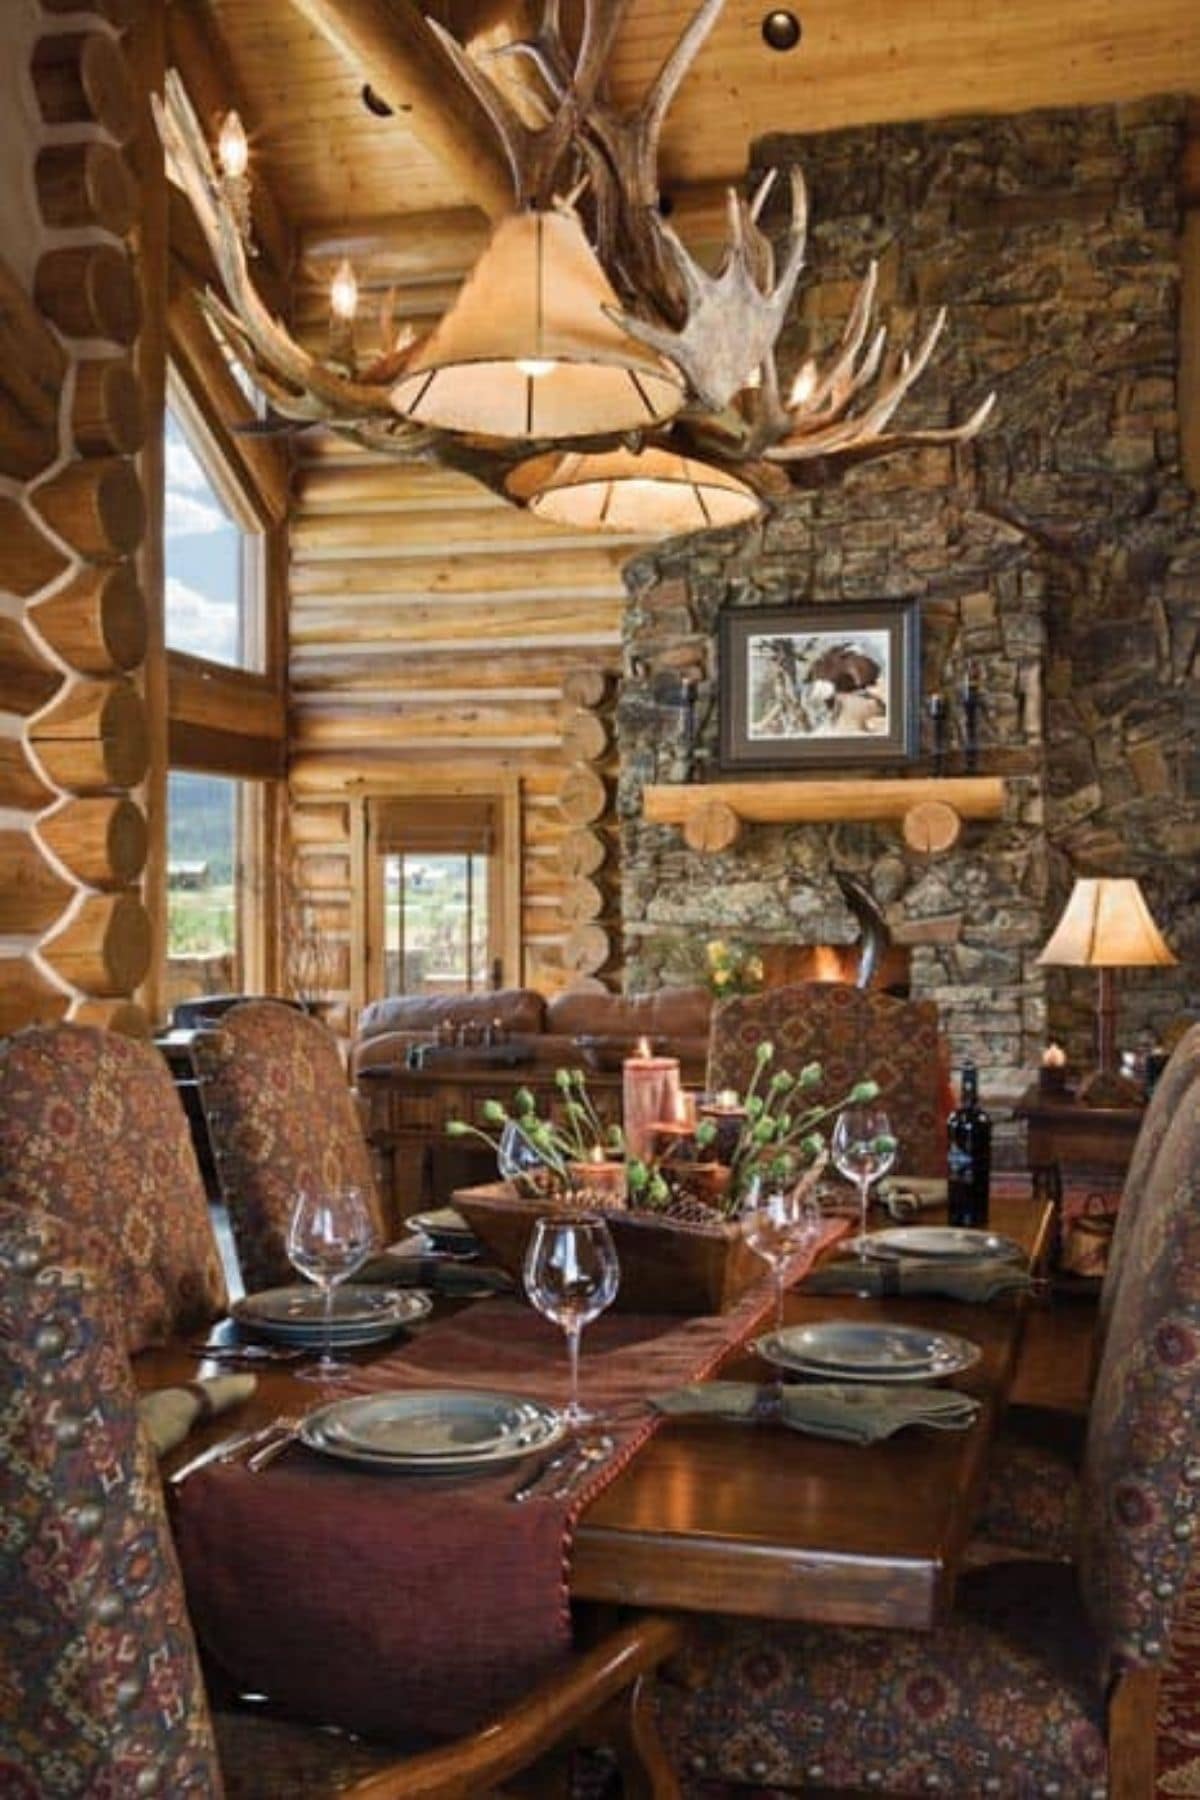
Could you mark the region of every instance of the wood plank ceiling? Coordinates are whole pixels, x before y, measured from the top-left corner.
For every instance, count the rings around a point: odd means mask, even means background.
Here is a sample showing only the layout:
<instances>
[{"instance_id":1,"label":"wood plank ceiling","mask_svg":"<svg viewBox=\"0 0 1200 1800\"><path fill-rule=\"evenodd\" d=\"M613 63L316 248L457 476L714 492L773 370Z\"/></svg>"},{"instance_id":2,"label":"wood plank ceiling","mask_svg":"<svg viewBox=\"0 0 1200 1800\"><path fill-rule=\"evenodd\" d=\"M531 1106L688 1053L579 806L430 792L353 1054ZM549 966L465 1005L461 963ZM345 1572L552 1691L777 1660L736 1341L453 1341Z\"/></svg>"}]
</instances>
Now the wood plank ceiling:
<instances>
[{"instance_id":1,"label":"wood plank ceiling","mask_svg":"<svg viewBox=\"0 0 1200 1800\"><path fill-rule=\"evenodd\" d=\"M326 933L342 946L344 1016L375 987L362 958L346 797L361 778L418 787L422 768L504 768L521 778L523 799L523 968L505 975L551 988L563 979L564 885L556 856L563 827L553 798L562 773L559 695L562 672L575 665L619 667L623 564L635 545L548 531L460 477L384 462L331 439L304 439L293 489L290 647L292 772L296 842L310 855ZM664 188L682 190L680 219L712 220L717 208L694 187L738 178L757 136L946 114L1098 102L1200 88L1200 38L1193 0L1003 0L790 0L804 27L800 47L784 55L766 48L759 29L767 0L730 0L668 119L661 160ZM487 230L475 199L406 128L403 105L391 119L374 117L362 103L363 71L350 67L288 0L185 0L208 9L227 49L260 168L301 246L293 308L298 334L317 344L327 333L327 284L333 259L349 249L367 293L398 283L398 311L424 330L448 307ZM632 0L614 61L615 96L629 101L646 86L690 11L689 0ZM473 27L503 33L503 0L439 0L439 14L465 39Z\"/></svg>"}]
</instances>

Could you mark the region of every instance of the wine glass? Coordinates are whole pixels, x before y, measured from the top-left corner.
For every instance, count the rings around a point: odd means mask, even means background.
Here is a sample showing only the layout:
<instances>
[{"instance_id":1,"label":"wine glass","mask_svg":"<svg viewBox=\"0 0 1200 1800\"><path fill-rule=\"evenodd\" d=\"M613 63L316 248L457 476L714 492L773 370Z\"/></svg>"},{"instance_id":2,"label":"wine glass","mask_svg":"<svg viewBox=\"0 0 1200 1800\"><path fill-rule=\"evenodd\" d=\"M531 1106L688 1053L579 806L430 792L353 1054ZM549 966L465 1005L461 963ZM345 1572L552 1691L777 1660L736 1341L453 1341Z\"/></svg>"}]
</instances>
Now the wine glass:
<instances>
[{"instance_id":1,"label":"wine glass","mask_svg":"<svg viewBox=\"0 0 1200 1800\"><path fill-rule=\"evenodd\" d=\"M860 1207L859 1258L865 1261L867 1253L867 1226L870 1186L893 1167L898 1147L887 1113L872 1105L851 1105L841 1110L836 1121L832 1138L833 1160L840 1173L858 1186Z\"/></svg>"},{"instance_id":2,"label":"wine glass","mask_svg":"<svg viewBox=\"0 0 1200 1800\"><path fill-rule=\"evenodd\" d=\"M775 1330L782 1330L784 1321L785 1270L789 1259L815 1241L822 1227L823 1215L809 1182L789 1186L757 1173L748 1182L740 1204L739 1217L743 1237L752 1249L770 1265L774 1282L776 1303Z\"/></svg>"},{"instance_id":3,"label":"wine glass","mask_svg":"<svg viewBox=\"0 0 1200 1800\"><path fill-rule=\"evenodd\" d=\"M524 1261L524 1283L530 1301L538 1311L561 1326L566 1334L570 1373L569 1401L563 1416L568 1426L575 1430L595 1417L580 1406L578 1395L580 1337L583 1327L610 1305L619 1285L619 1263L609 1228L602 1219L583 1213L561 1212L540 1217L536 1222Z\"/></svg>"},{"instance_id":4,"label":"wine glass","mask_svg":"<svg viewBox=\"0 0 1200 1800\"><path fill-rule=\"evenodd\" d=\"M376 1246L377 1234L371 1211L361 1187L344 1186L331 1188L313 1187L301 1193L295 1203L288 1230L287 1255L295 1267L322 1290L324 1333L321 1357L311 1369L300 1371L300 1378L324 1382L344 1380L353 1366L334 1357L332 1337L334 1288L361 1266Z\"/></svg>"}]
</instances>

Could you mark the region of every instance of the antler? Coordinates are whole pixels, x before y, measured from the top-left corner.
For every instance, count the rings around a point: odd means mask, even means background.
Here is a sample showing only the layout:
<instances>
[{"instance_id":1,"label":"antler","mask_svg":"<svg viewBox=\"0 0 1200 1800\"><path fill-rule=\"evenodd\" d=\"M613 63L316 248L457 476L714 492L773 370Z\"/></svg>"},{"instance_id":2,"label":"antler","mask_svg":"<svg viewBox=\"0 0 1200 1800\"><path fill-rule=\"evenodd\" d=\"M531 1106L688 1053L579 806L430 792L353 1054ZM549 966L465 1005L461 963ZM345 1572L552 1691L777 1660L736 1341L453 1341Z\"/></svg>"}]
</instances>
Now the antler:
<instances>
[{"instance_id":1,"label":"antler","mask_svg":"<svg viewBox=\"0 0 1200 1800\"><path fill-rule=\"evenodd\" d=\"M166 157L169 176L187 195L220 274L229 305L210 293L203 296L207 310L215 317L250 374L281 412L292 418L329 420L396 419L388 396L395 371L375 382L346 376L304 351L261 302L249 273L246 246L235 209L215 169L205 138L177 72L167 71L163 101L152 95L154 115ZM396 443L397 450L418 452L430 443L430 433L411 425Z\"/></svg>"}]
</instances>

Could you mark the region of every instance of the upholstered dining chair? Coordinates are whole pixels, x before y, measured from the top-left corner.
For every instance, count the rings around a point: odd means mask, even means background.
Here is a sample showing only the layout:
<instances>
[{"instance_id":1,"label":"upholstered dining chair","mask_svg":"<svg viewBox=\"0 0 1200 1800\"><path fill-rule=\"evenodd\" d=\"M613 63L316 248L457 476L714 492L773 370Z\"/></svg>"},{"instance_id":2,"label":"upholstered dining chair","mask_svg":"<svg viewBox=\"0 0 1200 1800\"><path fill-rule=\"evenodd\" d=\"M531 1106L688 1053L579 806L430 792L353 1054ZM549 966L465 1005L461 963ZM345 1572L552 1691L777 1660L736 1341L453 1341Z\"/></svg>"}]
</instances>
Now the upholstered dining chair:
<instances>
[{"instance_id":1,"label":"upholstered dining chair","mask_svg":"<svg viewBox=\"0 0 1200 1800\"><path fill-rule=\"evenodd\" d=\"M977 1523L978 1542L992 1550L1069 1558L1073 1553L1077 1534L1084 1419L1048 1408L1016 1406L1010 1410L991 1450L987 1481ZM1140 1208L1161 1204L1164 1192L1155 1178L1156 1162L1168 1132L1182 1110L1200 1111L1200 1027L1197 1023L1180 1039L1147 1105L1126 1176L1098 1307L1096 1351L1101 1352L1126 1269L1126 1252Z\"/></svg>"},{"instance_id":2,"label":"upholstered dining chair","mask_svg":"<svg viewBox=\"0 0 1200 1800\"><path fill-rule=\"evenodd\" d=\"M0 1559L0 1666L4 1671L4 1704L0 1705L0 1794L16 1796L159 1796L170 1800L318 1800L337 1793L368 1800L486 1794L611 1704L621 1701L631 1770L629 1792L674 1800L679 1789L660 1753L641 1683L681 1640L677 1626L655 1615L615 1630L486 1728L451 1745L408 1756L337 1733L266 1716L263 1709L209 1709L152 1451L139 1423L130 1365L109 1284L68 1225L36 1210L0 1202L0 1515L5 1521L5 1554Z\"/></svg>"},{"instance_id":3,"label":"upholstered dining chair","mask_svg":"<svg viewBox=\"0 0 1200 1800\"><path fill-rule=\"evenodd\" d=\"M709 1088L746 1090L759 1044L770 1040L776 1047L776 1065L794 1072L813 1061L822 1064L822 1081L812 1098L830 1105L862 1078L873 1077L881 1089L881 1104L895 1109L900 1147L897 1168L911 1175L944 1176L946 1157L945 1120L950 1104L948 1049L939 1031L937 1007L931 1002L907 1000L837 982L811 982L772 988L754 995L733 997L714 1009L710 1031L708 1079Z\"/></svg>"},{"instance_id":4,"label":"upholstered dining chair","mask_svg":"<svg viewBox=\"0 0 1200 1800\"><path fill-rule=\"evenodd\" d=\"M246 1289L252 1292L295 1279L285 1248L288 1224L296 1196L308 1182L359 1186L367 1197L382 1237L386 1227L359 1118L333 1036L321 1022L274 1000L253 1000L231 1008L212 1031L199 1033L191 1049L220 1184Z\"/></svg>"},{"instance_id":5,"label":"upholstered dining chair","mask_svg":"<svg viewBox=\"0 0 1200 1800\"><path fill-rule=\"evenodd\" d=\"M660 1719L679 1766L733 1783L794 1790L805 1785L904 1794L1113 1796L1115 1800L1148 1800L1154 1789L1154 1715L1158 1679L1192 1561L1200 1462L1200 1135L1197 1107L1190 1104L1169 1122L1154 1163L1153 1186L1132 1218L1089 1418L1075 1563L1016 1562L980 1569L961 1583L957 1611L944 1628L931 1634L760 1624L699 1634L682 1671L686 1684L661 1688Z\"/></svg>"},{"instance_id":6,"label":"upholstered dining chair","mask_svg":"<svg viewBox=\"0 0 1200 1800\"><path fill-rule=\"evenodd\" d=\"M132 1352L199 1328L224 1312L229 1297L187 1121L166 1063L153 1046L111 1032L65 1024L29 1028L0 1042L0 1200L46 1211L68 1223L80 1237L94 1238L117 1297L126 1346Z\"/></svg>"}]
</instances>

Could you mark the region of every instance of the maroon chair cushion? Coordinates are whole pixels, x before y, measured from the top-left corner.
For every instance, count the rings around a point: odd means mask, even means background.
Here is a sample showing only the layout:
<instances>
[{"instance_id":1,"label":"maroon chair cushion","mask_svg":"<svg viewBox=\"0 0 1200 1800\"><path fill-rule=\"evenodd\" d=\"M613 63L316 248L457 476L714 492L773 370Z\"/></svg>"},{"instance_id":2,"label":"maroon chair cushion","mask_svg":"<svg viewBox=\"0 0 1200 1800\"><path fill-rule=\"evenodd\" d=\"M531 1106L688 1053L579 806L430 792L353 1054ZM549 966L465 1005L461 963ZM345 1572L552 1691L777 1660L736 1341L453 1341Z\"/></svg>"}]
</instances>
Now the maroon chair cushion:
<instances>
[{"instance_id":1,"label":"maroon chair cushion","mask_svg":"<svg viewBox=\"0 0 1200 1800\"><path fill-rule=\"evenodd\" d=\"M1081 1797L1105 1791L1106 1759L1104 1701L1095 1641L1087 1627L1068 1566L1028 1563L976 1571L962 1583L960 1609L945 1627L932 1633L724 1621L699 1628L687 1655L655 1692L658 1716L674 1765L685 1777L800 1790L811 1788L967 1797L992 1793L1025 1798L1054 1792Z\"/></svg>"},{"instance_id":2,"label":"maroon chair cushion","mask_svg":"<svg viewBox=\"0 0 1200 1800\"><path fill-rule=\"evenodd\" d=\"M199 1666L152 1453L138 1423L131 1373L107 1276L79 1256L75 1227L24 1206L0 1202L0 1512L3 1523L0 1589L0 1793L18 1800L58 1794L120 1800L143 1793L219 1800L222 1788Z\"/></svg>"},{"instance_id":3,"label":"maroon chair cushion","mask_svg":"<svg viewBox=\"0 0 1200 1800\"><path fill-rule=\"evenodd\" d=\"M880 1105L891 1109L900 1147L896 1167L903 1173L924 1176L944 1175L946 1166L946 1053L939 1032L937 1007L931 1002L909 1001L839 983L814 982L774 988L752 996L738 996L720 1004L713 1013L708 1078L710 1088L746 1090L759 1044L770 1040L775 1046L775 1066L796 1073L808 1063L820 1062L824 1078L812 1096L823 1105L833 1104L862 1078L874 1078L881 1090Z\"/></svg>"},{"instance_id":4,"label":"maroon chair cushion","mask_svg":"<svg viewBox=\"0 0 1200 1800\"><path fill-rule=\"evenodd\" d=\"M214 1032L197 1035L192 1051L221 1187L247 1292L284 1284L297 1278L285 1252L288 1225L297 1195L310 1184L360 1186L372 1207L381 1240L387 1233L358 1116L332 1033L319 1021L271 1001L250 1001L229 1011Z\"/></svg>"},{"instance_id":5,"label":"maroon chair cushion","mask_svg":"<svg viewBox=\"0 0 1200 1800\"><path fill-rule=\"evenodd\" d=\"M116 1296L127 1345L131 1352L193 1330L220 1314L227 1304L227 1290L188 1124L167 1066L154 1047L111 1032L62 1024L28 1029L0 1043L0 1200L42 1210L98 1237Z\"/></svg>"},{"instance_id":6,"label":"maroon chair cushion","mask_svg":"<svg viewBox=\"0 0 1200 1800\"><path fill-rule=\"evenodd\" d=\"M1079 1533L1080 1479L1086 1418L1048 1408L1014 1407L1005 1418L990 1447L986 1484L974 1526L976 1540L1043 1558L1069 1560L1075 1556Z\"/></svg>"}]
</instances>

